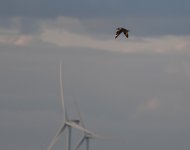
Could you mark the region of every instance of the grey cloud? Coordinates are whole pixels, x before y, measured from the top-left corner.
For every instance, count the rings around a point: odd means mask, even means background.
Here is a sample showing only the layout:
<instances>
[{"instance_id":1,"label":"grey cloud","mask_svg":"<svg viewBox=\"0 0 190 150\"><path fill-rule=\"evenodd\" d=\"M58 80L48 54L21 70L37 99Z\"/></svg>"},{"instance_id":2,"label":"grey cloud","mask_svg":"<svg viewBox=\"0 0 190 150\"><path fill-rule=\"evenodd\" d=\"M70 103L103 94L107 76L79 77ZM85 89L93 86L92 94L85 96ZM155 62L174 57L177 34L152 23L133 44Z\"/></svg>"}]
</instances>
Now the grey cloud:
<instances>
[{"instance_id":1,"label":"grey cloud","mask_svg":"<svg viewBox=\"0 0 190 150\"><path fill-rule=\"evenodd\" d=\"M115 29L119 26L123 26L131 30L129 36L153 36L174 35L189 35L190 33L188 29L190 25L189 17L184 17L186 16L180 17L175 16L171 17L166 16L148 17L148 15L145 17L136 16L134 17L129 17L125 16L117 18L97 19L91 20L85 19L81 19L80 21L86 30L86 32L90 33L92 35L107 35L111 36L115 33Z\"/></svg>"},{"instance_id":2,"label":"grey cloud","mask_svg":"<svg viewBox=\"0 0 190 150\"><path fill-rule=\"evenodd\" d=\"M23 34L40 34L41 30L39 29L41 29L40 24L40 20L32 18L28 18L24 17L25 18L21 18L20 21L20 32Z\"/></svg>"},{"instance_id":3,"label":"grey cloud","mask_svg":"<svg viewBox=\"0 0 190 150\"><path fill-rule=\"evenodd\" d=\"M7 28L12 28L13 22L9 19L11 18L2 18L4 19L0 19L0 27Z\"/></svg>"},{"instance_id":4,"label":"grey cloud","mask_svg":"<svg viewBox=\"0 0 190 150\"><path fill-rule=\"evenodd\" d=\"M19 18L17 23L11 19L0 19L0 26L4 29L10 30L16 28L19 32L19 34L40 35L43 31L43 26L41 25L51 26L51 30L58 28L61 29L65 29L72 33L89 35L92 37L106 39L114 36L115 32L115 28L119 26L123 26L130 29L130 36L152 36L175 35L189 35L190 33L188 29L190 24L189 17L182 17L131 17L115 18L97 19L93 18L91 19L67 18L63 17L63 19L40 19L23 17Z\"/></svg>"},{"instance_id":5,"label":"grey cloud","mask_svg":"<svg viewBox=\"0 0 190 150\"><path fill-rule=\"evenodd\" d=\"M82 17L97 17L108 16L112 17L117 16L117 17L122 16L138 16L149 15L147 16L157 15L162 16L160 15L178 16L185 15L189 16L189 7L188 9L189 2L188 0L178 1L173 1L169 0L165 1L150 1L152 0L140 1L138 0L134 1L130 0L126 1L122 0L118 1L114 0L110 1L103 0L105 1L86 1L88 0L76 1L73 0L69 1L65 0L63 1L59 0L53 1L48 0L30 1L18 0L12 1L8 0L8 1L3 0L1 6L0 13L2 17L7 16L14 16L37 17L44 17L46 18L59 16Z\"/></svg>"},{"instance_id":6,"label":"grey cloud","mask_svg":"<svg viewBox=\"0 0 190 150\"><path fill-rule=\"evenodd\" d=\"M35 0L31 1L21 0L8 1L2 0L0 6L1 26L10 26L10 22L5 20L14 17L21 17L21 32L28 33L36 33L40 32L38 22L41 20L52 19L61 16L80 19L79 20L84 23L86 32L94 34L99 34L104 33L111 34L111 30L118 26L125 26L130 27L133 35L156 35L175 34L179 35L184 34L190 34L188 29L190 24L189 17L190 11L188 6L190 4L188 0L176 1L169 0L155 1L148 0L142 1L136 0L134 1L130 0L126 1L122 0L118 1L114 0L110 1L105 0L103 1L89 1L85 0L79 1L71 1L63 0L65 1L58 0L54 1L46 0ZM94 19L95 20L93 24L89 23L85 23L85 20L89 20ZM97 22L99 18L101 21ZM102 23L103 20L106 23ZM103 26L98 26L101 24Z\"/></svg>"},{"instance_id":7,"label":"grey cloud","mask_svg":"<svg viewBox=\"0 0 190 150\"><path fill-rule=\"evenodd\" d=\"M126 1L122 0L118 1L114 0L110 1L90 1L84 0L80 1L64 1L58 0L54 1L46 0L39 0L29 1L21 0L9 1L2 0L0 7L0 26L8 28L8 29L13 26L11 21L7 18L17 17L21 17L21 24L20 29L21 33L28 34L35 34L41 32L39 25L41 21L52 20L60 16L68 17L74 19L78 19L82 24L84 26L83 31L78 31L82 28L78 28L68 27L72 30L78 32L84 32L96 37L100 38L107 34L111 36L115 30L116 26L124 26L131 29L130 35L144 36L167 35L173 35L171 34L180 35L188 35L190 34L188 29L190 24L189 17L190 12L189 9L189 0L177 1L168 0L166 1L152 1L148 0L142 1L137 0L133 1L132 0Z\"/></svg>"}]
</instances>

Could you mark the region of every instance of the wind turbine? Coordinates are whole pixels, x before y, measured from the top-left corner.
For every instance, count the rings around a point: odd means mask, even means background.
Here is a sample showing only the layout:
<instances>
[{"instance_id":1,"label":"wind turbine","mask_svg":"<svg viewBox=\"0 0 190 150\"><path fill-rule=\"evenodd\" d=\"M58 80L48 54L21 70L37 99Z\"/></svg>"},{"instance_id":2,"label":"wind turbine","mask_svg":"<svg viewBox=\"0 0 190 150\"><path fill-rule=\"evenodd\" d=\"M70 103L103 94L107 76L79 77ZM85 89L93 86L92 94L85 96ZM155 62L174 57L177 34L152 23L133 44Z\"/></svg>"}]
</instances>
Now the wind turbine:
<instances>
[{"instance_id":1,"label":"wind turbine","mask_svg":"<svg viewBox=\"0 0 190 150\"><path fill-rule=\"evenodd\" d=\"M71 150L71 129L73 128L78 129L82 131L87 131L77 124L79 124L80 120L69 120L66 109L64 102L63 89L62 71L62 66L60 62L60 83L61 97L62 107L64 115L64 118L62 123L60 127L55 136L51 142L47 150L51 150L56 143L60 137L60 135L64 132L66 128L68 128L67 141L67 150Z\"/></svg>"},{"instance_id":2,"label":"wind turbine","mask_svg":"<svg viewBox=\"0 0 190 150\"><path fill-rule=\"evenodd\" d=\"M86 129L84 123L82 119L82 116L81 115L77 104L75 100L75 104L78 112L78 115L80 119L80 123L82 127L82 130L84 134L79 142L76 147L75 150L78 150L82 144L86 141L86 150L89 150L89 140L92 139L102 139L104 138Z\"/></svg>"}]
</instances>

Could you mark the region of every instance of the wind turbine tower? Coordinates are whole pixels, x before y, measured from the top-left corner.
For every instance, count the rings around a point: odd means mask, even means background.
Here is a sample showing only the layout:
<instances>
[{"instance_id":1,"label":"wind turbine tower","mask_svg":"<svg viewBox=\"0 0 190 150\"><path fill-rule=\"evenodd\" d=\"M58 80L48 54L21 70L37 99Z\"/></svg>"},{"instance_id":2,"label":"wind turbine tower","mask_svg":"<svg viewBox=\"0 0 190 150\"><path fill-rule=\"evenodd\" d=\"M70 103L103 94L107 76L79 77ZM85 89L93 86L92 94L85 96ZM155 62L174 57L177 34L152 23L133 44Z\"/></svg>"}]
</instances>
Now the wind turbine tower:
<instances>
[{"instance_id":1,"label":"wind turbine tower","mask_svg":"<svg viewBox=\"0 0 190 150\"><path fill-rule=\"evenodd\" d=\"M71 132L72 128L78 129L80 130L84 130L81 126L77 125L79 124L79 120L69 120L67 113L67 111L65 105L63 92L63 88L62 71L62 64L60 64L60 82L61 98L62 108L64 116L63 121L60 127L55 136L52 140L50 144L47 149L48 150L52 150L53 146L56 144L59 139L61 135L65 130L67 128L68 128L67 139L67 143L66 150L71 150Z\"/></svg>"}]
</instances>

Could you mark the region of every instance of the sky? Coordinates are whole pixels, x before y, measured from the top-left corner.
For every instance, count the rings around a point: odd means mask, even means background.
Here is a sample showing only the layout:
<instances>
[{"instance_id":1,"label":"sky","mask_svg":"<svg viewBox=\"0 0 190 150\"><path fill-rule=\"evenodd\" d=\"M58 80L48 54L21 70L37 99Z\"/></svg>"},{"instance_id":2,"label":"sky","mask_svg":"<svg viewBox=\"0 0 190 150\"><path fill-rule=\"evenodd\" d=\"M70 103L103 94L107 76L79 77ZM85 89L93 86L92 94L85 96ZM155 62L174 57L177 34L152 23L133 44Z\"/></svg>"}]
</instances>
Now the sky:
<instances>
[{"instance_id":1,"label":"sky","mask_svg":"<svg viewBox=\"0 0 190 150\"><path fill-rule=\"evenodd\" d=\"M64 96L69 116L75 119L77 114L73 101L77 101L87 129L101 135L111 137L105 140L90 140L90 149L113 150L117 149L144 150L185 150L189 148L190 130L190 91L190 32L189 28L190 24L190 0L184 0L140 0L84 0L76 1L56 0L52 1L48 0L0 0L0 123L0 150L46 150L64 118L60 99L59 76L59 62L63 61ZM114 40L115 29L121 26L130 30L128 40L122 35ZM73 150L82 133L73 128L72 141ZM66 132L53 149L54 150L65 149ZM80 150L86 149L83 144Z\"/></svg>"}]
</instances>

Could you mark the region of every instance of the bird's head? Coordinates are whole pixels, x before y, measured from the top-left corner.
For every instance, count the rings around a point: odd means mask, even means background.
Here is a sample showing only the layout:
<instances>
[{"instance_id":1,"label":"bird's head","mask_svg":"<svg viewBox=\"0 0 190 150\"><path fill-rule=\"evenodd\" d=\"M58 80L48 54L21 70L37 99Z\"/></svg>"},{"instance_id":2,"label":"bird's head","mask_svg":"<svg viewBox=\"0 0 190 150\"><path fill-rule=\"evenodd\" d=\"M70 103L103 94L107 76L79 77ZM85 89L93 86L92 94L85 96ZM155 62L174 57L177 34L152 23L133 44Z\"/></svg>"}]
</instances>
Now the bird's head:
<instances>
[{"instance_id":1,"label":"bird's head","mask_svg":"<svg viewBox=\"0 0 190 150\"><path fill-rule=\"evenodd\" d=\"M116 30L121 30L121 27L117 27L119 28L116 28Z\"/></svg>"}]
</instances>

